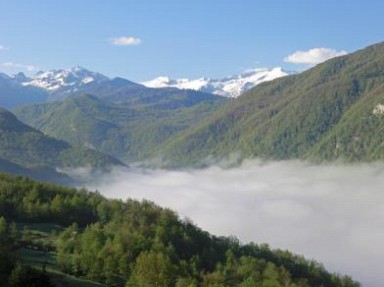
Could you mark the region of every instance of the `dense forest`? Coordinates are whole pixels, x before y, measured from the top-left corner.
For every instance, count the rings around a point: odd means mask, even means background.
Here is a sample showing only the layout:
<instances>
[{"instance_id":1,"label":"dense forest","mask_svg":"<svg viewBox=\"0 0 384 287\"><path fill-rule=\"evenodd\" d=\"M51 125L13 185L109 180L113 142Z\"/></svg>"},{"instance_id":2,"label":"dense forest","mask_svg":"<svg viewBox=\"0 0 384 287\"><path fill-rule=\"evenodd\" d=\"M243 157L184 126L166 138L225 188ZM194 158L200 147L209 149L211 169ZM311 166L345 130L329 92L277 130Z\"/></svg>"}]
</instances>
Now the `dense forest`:
<instances>
[{"instance_id":1,"label":"dense forest","mask_svg":"<svg viewBox=\"0 0 384 287\"><path fill-rule=\"evenodd\" d=\"M168 161L170 166L178 167L193 164L200 166L208 158L220 160L234 153L239 154L239 159L260 158L271 160L302 159L316 162L327 161L357 162L362 161L382 161L384 157L384 120L384 113L381 108L384 103L383 93L384 89L384 43L379 43L348 55L331 59L299 74L288 76L258 85L223 107L191 128L170 139L161 150L164 161Z\"/></svg>"},{"instance_id":2,"label":"dense forest","mask_svg":"<svg viewBox=\"0 0 384 287\"><path fill-rule=\"evenodd\" d=\"M218 237L201 230L188 219L182 219L173 211L160 207L149 201L121 200L106 199L98 193L33 181L27 178L4 175L0 175L0 278L1 286L93 286L77 284L65 285L57 274L63 274L77 278L82 278L108 286L173 287L221 287L228 286L249 287L260 286L264 287L283 286L295 287L324 286L356 287L360 285L349 277L330 273L319 263L283 250L272 250L267 244L241 243L236 237ZM21 254L28 253L40 253L48 258L39 265L32 264ZM35 229L42 226L49 231L43 236Z\"/></svg>"}]
</instances>

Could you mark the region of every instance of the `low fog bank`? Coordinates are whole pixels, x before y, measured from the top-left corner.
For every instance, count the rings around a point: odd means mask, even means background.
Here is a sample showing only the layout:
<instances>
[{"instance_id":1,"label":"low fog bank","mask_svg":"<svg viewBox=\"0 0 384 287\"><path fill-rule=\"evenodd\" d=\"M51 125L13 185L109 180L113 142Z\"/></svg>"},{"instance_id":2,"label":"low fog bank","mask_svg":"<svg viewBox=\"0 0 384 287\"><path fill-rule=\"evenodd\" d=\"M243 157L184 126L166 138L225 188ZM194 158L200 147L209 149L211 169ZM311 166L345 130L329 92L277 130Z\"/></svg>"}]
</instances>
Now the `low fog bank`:
<instances>
[{"instance_id":1,"label":"low fog bank","mask_svg":"<svg viewBox=\"0 0 384 287\"><path fill-rule=\"evenodd\" d=\"M345 166L340 165L322 165L316 166L301 162L283 162L261 163L257 161L246 161L239 168L227 169L213 167L202 170L185 171L143 170L118 170L88 188L99 190L104 195L111 198L122 198L149 199L164 207L168 207L178 212L181 217L187 216L200 227L216 235L234 235L244 242L268 243L273 248L287 249L323 263L328 270L349 275L369 287L380 286L384 279L382 269L384 233L384 164L365 164Z\"/></svg>"}]
</instances>

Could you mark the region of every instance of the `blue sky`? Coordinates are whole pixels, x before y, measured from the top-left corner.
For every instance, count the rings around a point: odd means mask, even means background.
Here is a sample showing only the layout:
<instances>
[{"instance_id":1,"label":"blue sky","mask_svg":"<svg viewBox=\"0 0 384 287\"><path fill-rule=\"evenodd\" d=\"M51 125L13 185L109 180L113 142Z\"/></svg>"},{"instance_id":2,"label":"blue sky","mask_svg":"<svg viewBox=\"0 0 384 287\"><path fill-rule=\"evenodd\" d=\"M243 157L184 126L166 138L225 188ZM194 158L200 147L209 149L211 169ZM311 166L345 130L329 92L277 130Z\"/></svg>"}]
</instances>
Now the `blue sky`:
<instances>
[{"instance_id":1,"label":"blue sky","mask_svg":"<svg viewBox=\"0 0 384 287\"><path fill-rule=\"evenodd\" d=\"M326 54L350 52L384 40L384 1L374 0L272 0L268 1L246 0L139 0L135 1L125 0L96 1L78 0L55 1L51 0L0 0L0 71L10 74L20 71L32 74L39 70L67 68L77 65L99 72L111 77L120 76L138 82L164 75L176 78L195 78L203 76L214 78L235 74L249 68L281 66L289 70L301 70L308 66L304 63L308 54L297 54L289 59L302 64L288 63L287 57L297 51L306 52L311 49L326 48L331 50L311 50L321 58Z\"/></svg>"}]
</instances>

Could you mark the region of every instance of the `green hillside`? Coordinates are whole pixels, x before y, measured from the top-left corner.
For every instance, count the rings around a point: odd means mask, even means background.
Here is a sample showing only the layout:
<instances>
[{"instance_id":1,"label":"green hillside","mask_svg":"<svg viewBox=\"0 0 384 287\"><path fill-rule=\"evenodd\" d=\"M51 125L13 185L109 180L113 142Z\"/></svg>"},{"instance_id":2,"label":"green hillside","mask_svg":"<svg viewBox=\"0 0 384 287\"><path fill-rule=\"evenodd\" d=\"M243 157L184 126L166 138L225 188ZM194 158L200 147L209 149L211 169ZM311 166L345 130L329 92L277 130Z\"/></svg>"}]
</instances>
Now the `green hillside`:
<instances>
[{"instance_id":1,"label":"green hillside","mask_svg":"<svg viewBox=\"0 0 384 287\"><path fill-rule=\"evenodd\" d=\"M94 148L102 152L116 157L127 162L147 160L152 158L157 150L159 145L163 144L170 138L192 126L209 115L226 101L226 99L211 95L189 91L178 91L172 88L172 92L160 89L154 89L153 93L134 95L125 98L120 94L116 95L114 101L110 95L107 101L94 96L86 95L68 99L63 102L23 107L15 110L16 115L23 121L51 136L67 141L74 145Z\"/></svg>"},{"instance_id":2,"label":"green hillside","mask_svg":"<svg viewBox=\"0 0 384 287\"><path fill-rule=\"evenodd\" d=\"M60 169L71 169L79 167L89 167L92 171L100 170L105 171L114 165L122 165L119 161L94 150L87 148L76 148L65 142L49 137L38 131L22 123L11 113L4 109L0 109L0 148L1 170L6 171L12 171L16 173L32 176L41 179L45 179L51 175L55 177L60 177L60 174L55 170ZM67 176L61 175L63 179Z\"/></svg>"},{"instance_id":3,"label":"green hillside","mask_svg":"<svg viewBox=\"0 0 384 287\"><path fill-rule=\"evenodd\" d=\"M96 282L109 286L144 287L150 286L173 287L250 287L258 286L297 287L325 286L330 287L356 287L361 286L347 276L342 276L329 272L319 263L283 250L272 250L267 244L241 243L234 237L216 237L202 230L186 219L182 220L171 210L162 208L148 201L120 200L107 200L98 193L61 187L32 181L25 178L0 175L0 286L100 286Z\"/></svg>"},{"instance_id":4,"label":"green hillside","mask_svg":"<svg viewBox=\"0 0 384 287\"><path fill-rule=\"evenodd\" d=\"M371 161L384 159L384 112L382 108L384 104L384 44L378 44L345 56L332 59L298 75L289 76L259 85L234 101L229 103L207 119L183 133L163 147L163 155L168 161L168 165L175 166L193 164L198 165L208 158L218 160L233 153L240 155L240 158L255 157L274 159L309 158L313 160Z\"/></svg>"}]
</instances>

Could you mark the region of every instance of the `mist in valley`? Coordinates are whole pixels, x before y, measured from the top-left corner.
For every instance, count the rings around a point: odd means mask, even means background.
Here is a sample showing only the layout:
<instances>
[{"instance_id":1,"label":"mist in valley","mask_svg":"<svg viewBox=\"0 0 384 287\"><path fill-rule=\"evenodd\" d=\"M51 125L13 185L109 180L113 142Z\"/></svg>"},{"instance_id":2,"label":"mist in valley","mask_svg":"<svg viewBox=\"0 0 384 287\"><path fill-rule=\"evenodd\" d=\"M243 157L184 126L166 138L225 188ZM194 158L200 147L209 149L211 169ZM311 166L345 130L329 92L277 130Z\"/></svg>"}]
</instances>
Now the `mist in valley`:
<instances>
[{"instance_id":1,"label":"mist in valley","mask_svg":"<svg viewBox=\"0 0 384 287\"><path fill-rule=\"evenodd\" d=\"M187 217L200 227L216 235L234 235L243 242L267 243L273 248L286 249L323 263L329 271L350 275L364 286L380 286L380 282L384 282L381 263L384 256L384 249L380 247L384 239L384 164L332 165L317 165L296 161L286 161L265 163L254 160L245 162L239 167L227 169L216 166L201 170L177 171L129 169L120 169L92 184L89 188L98 190L107 197L125 199L130 198L151 200L161 206L173 209L182 217Z\"/></svg>"}]
</instances>

